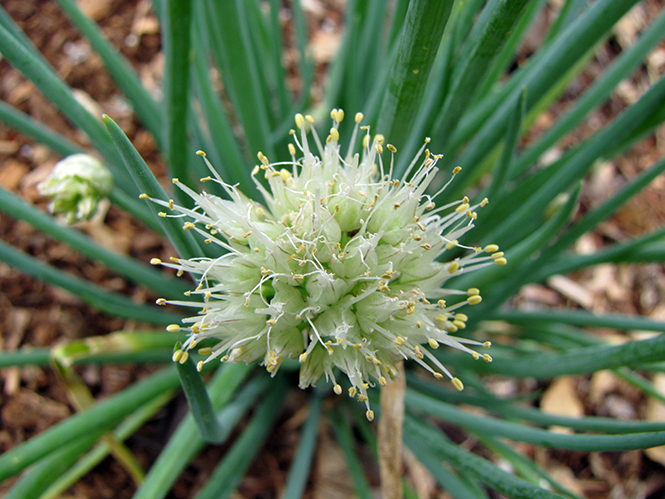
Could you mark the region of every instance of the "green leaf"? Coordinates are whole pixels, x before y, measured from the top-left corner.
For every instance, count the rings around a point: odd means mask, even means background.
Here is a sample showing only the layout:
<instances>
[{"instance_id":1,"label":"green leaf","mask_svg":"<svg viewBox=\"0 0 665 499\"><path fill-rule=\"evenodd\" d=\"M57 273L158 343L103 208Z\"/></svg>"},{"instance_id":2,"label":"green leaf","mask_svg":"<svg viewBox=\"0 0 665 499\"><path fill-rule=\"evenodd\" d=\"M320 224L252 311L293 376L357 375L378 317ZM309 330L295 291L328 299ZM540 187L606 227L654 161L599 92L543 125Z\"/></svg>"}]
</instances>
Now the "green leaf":
<instances>
[{"instance_id":1,"label":"green leaf","mask_svg":"<svg viewBox=\"0 0 665 499\"><path fill-rule=\"evenodd\" d=\"M101 58L113 79L127 97L132 107L146 127L152 134L158 145L163 146L161 138L161 112L154 99L142 85L138 76L133 68L125 58L112 46L96 24L80 10L74 0L57 0L60 5L72 22L88 40L93 48Z\"/></svg>"},{"instance_id":2,"label":"green leaf","mask_svg":"<svg viewBox=\"0 0 665 499\"><path fill-rule=\"evenodd\" d=\"M653 47L662 40L662 34L665 30L665 12L659 16L634 44L619 55L597 81L578 98L572 106L538 139L536 143L523 152L516 163L511 168L511 178L522 172L531 165L548 149L580 123L585 116L594 108L598 106L605 100L620 81L628 76L644 59Z\"/></svg>"},{"instance_id":3,"label":"green leaf","mask_svg":"<svg viewBox=\"0 0 665 499\"><path fill-rule=\"evenodd\" d=\"M121 156L137 187L150 197L165 200L169 198L141 156L117 124L105 114L103 120ZM184 258L200 257L204 254L191 234L183 230L176 218L158 217L160 223L169 240L179 254ZM151 211L157 219L159 211L154 203L147 201Z\"/></svg>"},{"instance_id":4,"label":"green leaf","mask_svg":"<svg viewBox=\"0 0 665 499\"><path fill-rule=\"evenodd\" d=\"M93 434L84 436L76 441L64 446L38 462L17 481L4 497L8 499L19 499L30 498L49 499L57 497L96 465L100 463L109 453L109 446L104 442L100 443L93 451L76 463L80 456L97 441L97 436ZM114 437L121 442L126 439L135 432L167 402L172 398L172 393L166 393L145 404L123 421L113 433ZM70 469L75 464L74 468Z\"/></svg>"},{"instance_id":5,"label":"green leaf","mask_svg":"<svg viewBox=\"0 0 665 499\"><path fill-rule=\"evenodd\" d=\"M224 437L224 431L217 420L207 389L200 374L191 359L187 358L185 362L175 362L182 387L187 399L190 410L198 429L200 435L204 442L219 443ZM180 347L177 344L176 349Z\"/></svg>"},{"instance_id":6,"label":"green leaf","mask_svg":"<svg viewBox=\"0 0 665 499\"><path fill-rule=\"evenodd\" d=\"M204 447L204 442L201 438L192 415L188 414L178 427L147 474L145 479L134 495L133 499L156 499L166 497L172 486L186 466ZM226 364L216 372L209 384L213 407L218 414L218 420L223 424L226 439L242 416L266 387L266 383L259 380L248 383L233 401L232 398L251 370L248 366L241 364Z\"/></svg>"},{"instance_id":7,"label":"green leaf","mask_svg":"<svg viewBox=\"0 0 665 499\"><path fill-rule=\"evenodd\" d=\"M519 87L511 89L513 96L521 91L521 87L527 87L526 109L528 113L567 72L577 63L638 0L598 0L592 4L584 14L579 17L557 36L549 46L541 50L531 63L510 79ZM487 120L480 114L480 122L464 124L467 135L457 135L450 140L450 148L455 148L469 138L469 134L475 133L475 137L470 141L463 154L453 160L464 167L470 172L470 166L480 164L482 159L494 146L503 134L514 100L498 92L492 99L496 103L500 103Z\"/></svg>"},{"instance_id":8,"label":"green leaf","mask_svg":"<svg viewBox=\"0 0 665 499\"><path fill-rule=\"evenodd\" d=\"M481 13L467 41L460 49L460 56L455 67L451 86L433 127L433 136L447 138L454 129L463 113L475 95L477 90L482 82L482 77L504 45L521 16L524 8L528 4L527 0L515 0L517 1L488 2L485 8ZM518 95L516 101L520 100Z\"/></svg>"},{"instance_id":9,"label":"green leaf","mask_svg":"<svg viewBox=\"0 0 665 499\"><path fill-rule=\"evenodd\" d=\"M665 350L665 335L659 335L658 337L637 341L632 341L622 345L575 348L563 353L539 353L529 352L522 355L493 355L494 359L493 363L476 362L470 357L437 350L437 357L445 364L482 373L492 373L518 377L531 377L539 379L545 379L567 374L579 374L626 366L638 366L662 360ZM494 318L513 322L519 319L520 313L513 312L497 314ZM620 323L623 321L602 320L606 317L597 317L597 321L589 320L587 325L612 324ZM565 324L567 314L549 313L552 321L560 317ZM569 311L570 321L584 318ZM662 327L662 323L653 323L648 330ZM636 319L629 323L640 324L653 321L640 321ZM546 317L545 313L539 316Z\"/></svg>"},{"instance_id":10,"label":"green leaf","mask_svg":"<svg viewBox=\"0 0 665 499\"><path fill-rule=\"evenodd\" d=\"M665 444L665 431L641 433L632 433L624 435L567 434L552 432L538 428L534 428L485 416L475 415L439 400L418 393L411 390L407 390L405 402L410 410L418 412L422 411L462 427L468 430L482 434L508 438L512 440L531 443L546 447L580 451L607 452L632 450Z\"/></svg>"},{"instance_id":11,"label":"green leaf","mask_svg":"<svg viewBox=\"0 0 665 499\"><path fill-rule=\"evenodd\" d=\"M90 258L97 260L132 281L144 285L153 290L174 297L179 296L190 287L134 259L113 252L99 245L76 230L59 224L50 216L42 212L13 194L0 187L0 209L14 217L27 222L44 233L64 242L76 250Z\"/></svg>"},{"instance_id":12,"label":"green leaf","mask_svg":"<svg viewBox=\"0 0 665 499\"><path fill-rule=\"evenodd\" d=\"M404 437L407 445L415 451L420 450L431 454L433 458L443 459L457 468L463 476L472 476L511 499L563 499L561 496L535 486L507 472L500 469L488 461L470 452L451 442L439 432L427 426L424 422L416 420L413 416L406 415Z\"/></svg>"},{"instance_id":13,"label":"green leaf","mask_svg":"<svg viewBox=\"0 0 665 499\"><path fill-rule=\"evenodd\" d=\"M130 413L161 394L178 386L178 378L174 367L151 375L119 393L109 397L90 408L68 418L29 440L0 455L0 482L13 476L40 459L61 448L63 443L73 441L86 435L96 434L100 436L107 431Z\"/></svg>"},{"instance_id":14,"label":"green leaf","mask_svg":"<svg viewBox=\"0 0 665 499\"><path fill-rule=\"evenodd\" d=\"M287 387L281 376L271 382L271 389L241 434L219 464L215 468L210 477L199 493L195 497L195 499L222 499L230 496L239 484L249 466L262 447L264 442L269 435L281 411L281 407L285 397Z\"/></svg>"},{"instance_id":15,"label":"green leaf","mask_svg":"<svg viewBox=\"0 0 665 499\"><path fill-rule=\"evenodd\" d=\"M270 128L268 114L269 107L265 101L259 81L260 77L251 50L250 33L240 13L240 1L236 0L221 2L206 0L206 17L209 23L207 31L209 35L211 47L217 63L221 71L224 84L244 129L247 146L253 155L262 150L267 157L274 157L273 149L269 139Z\"/></svg>"},{"instance_id":16,"label":"green leaf","mask_svg":"<svg viewBox=\"0 0 665 499\"><path fill-rule=\"evenodd\" d=\"M410 2L402 34L400 36L398 57L392 69L390 83L385 95L378 120L377 129L388 137L389 141L399 149L405 143L419 107L432 65L436 56L441 38L453 4L451 0L414 0Z\"/></svg>"},{"instance_id":17,"label":"green leaf","mask_svg":"<svg viewBox=\"0 0 665 499\"><path fill-rule=\"evenodd\" d=\"M347 416L339 409L332 413L328 419L331 424L336 440L343 452L346 459L351 476L355 484L357 496L361 499L371 499L373 496L371 489L364 474L363 468L355 448L353 434Z\"/></svg>"},{"instance_id":18,"label":"green leaf","mask_svg":"<svg viewBox=\"0 0 665 499\"><path fill-rule=\"evenodd\" d=\"M165 57L163 88L164 98L164 117L163 134L168 166L173 177L184 179L185 183L189 183L197 179L190 177L188 169L188 158L189 146L187 130L189 102L190 62L190 30L192 15L192 5L190 0L166 0L162 12L162 41ZM183 192L179 190L175 194L180 204L184 206L191 206L192 200Z\"/></svg>"},{"instance_id":19,"label":"green leaf","mask_svg":"<svg viewBox=\"0 0 665 499\"><path fill-rule=\"evenodd\" d=\"M485 194L487 198L491 199L504 187L507 177L508 170L515 157L520 137L521 130L525 112L526 88L524 87L516 104L514 112L507 126L505 138L501 156L494 170L491 184L488 190Z\"/></svg>"},{"instance_id":20,"label":"green leaf","mask_svg":"<svg viewBox=\"0 0 665 499\"><path fill-rule=\"evenodd\" d=\"M139 305L133 302L130 298L105 289L80 278L73 276L55 268L5 243L0 240L0 260L18 269L27 274L51 284L67 290L76 295L84 301L104 312L114 315L158 324L166 324L180 321L182 315L169 312L150 305Z\"/></svg>"},{"instance_id":21,"label":"green leaf","mask_svg":"<svg viewBox=\"0 0 665 499\"><path fill-rule=\"evenodd\" d=\"M298 499L302 497L305 490L313 461L313 457L316 446L321 412L322 397L320 391L316 390L310 406L308 418L301 432L300 439L294 460L291 466L286 485L283 493L280 499Z\"/></svg>"},{"instance_id":22,"label":"green leaf","mask_svg":"<svg viewBox=\"0 0 665 499\"><path fill-rule=\"evenodd\" d=\"M4 27L0 26L0 50L5 58L39 89L61 112L88 135L94 145L108 161L116 183L129 193L133 193L133 186L126 172L118 166L121 162L109 137L100 121L91 115L74 97L70 89L58 76L53 69L27 49L8 32Z\"/></svg>"}]
</instances>

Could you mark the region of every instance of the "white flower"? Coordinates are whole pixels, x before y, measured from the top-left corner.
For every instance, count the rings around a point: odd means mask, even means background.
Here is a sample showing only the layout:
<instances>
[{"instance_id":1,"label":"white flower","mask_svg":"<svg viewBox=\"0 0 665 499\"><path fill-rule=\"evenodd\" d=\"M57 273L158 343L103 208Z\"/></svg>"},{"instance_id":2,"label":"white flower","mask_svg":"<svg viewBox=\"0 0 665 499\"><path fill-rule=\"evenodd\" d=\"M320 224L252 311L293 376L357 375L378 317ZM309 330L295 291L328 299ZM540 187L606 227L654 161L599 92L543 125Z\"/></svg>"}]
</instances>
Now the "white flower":
<instances>
[{"instance_id":1,"label":"white flower","mask_svg":"<svg viewBox=\"0 0 665 499\"><path fill-rule=\"evenodd\" d=\"M274 376L285 358L300 360L300 388L314 385L324 374L338 395L343 390L336 377L341 371L350 381L349 395L366 404L368 419L374 418L368 402L368 388L376 382L382 385L397 375L396 362L412 358L439 379L447 375L459 390L464 386L427 350L445 343L478 358L482 356L466 345L489 347L489 342L482 343L449 335L465 327L467 316L457 311L460 307L482 301L478 289L460 290L441 288L449 278L486 265L506 263L496 244L482 248L467 248L457 242L473 225L477 209L488 201L471 206L468 197L437 208L433 200L445 187L433 196L424 193L436 175L439 156L422 147L401 180L392 178L395 147L385 144L382 135L370 136L369 127L359 127L363 114L357 113L351 144L345 156L340 149L338 127L344 116L343 110L332 110L333 126L324 145L311 129L318 157L311 149L308 134L312 117L295 116L299 134L292 130L295 146L290 144L291 161L271 164L261 152L252 176L263 174L269 189L253 178L265 201L264 205L245 197L236 186L226 185L207 161L214 177L201 180L220 183L230 199L223 199L205 192L197 194L174 178L174 183L195 200L197 207L191 210L175 205L173 201L152 200L190 219L183 227L204 234L207 243L220 246L219 258L174 259L165 265L200 277L198 286L187 295L200 298L197 302L157 300L159 304L172 303L201 309L195 316L182 320L190 336L174 358L183 362L198 342L208 337L220 340L214 348L202 352L207 360L252 362L259 359ZM469 255L446 261L446 252L462 247L470 250ZM353 153L359 132L362 136L362 153ZM386 147L391 158L387 169L381 158ZM170 325L169 331L181 331L181 325Z\"/></svg>"},{"instance_id":2,"label":"white flower","mask_svg":"<svg viewBox=\"0 0 665 499\"><path fill-rule=\"evenodd\" d=\"M67 157L57 163L48 178L37 186L41 194L53 198L49 206L49 211L55 215L63 215L64 222L69 224L83 220L89 220L96 213L99 202L110 194L113 187L113 178L111 173L98 159L86 154L76 154Z\"/></svg>"}]
</instances>

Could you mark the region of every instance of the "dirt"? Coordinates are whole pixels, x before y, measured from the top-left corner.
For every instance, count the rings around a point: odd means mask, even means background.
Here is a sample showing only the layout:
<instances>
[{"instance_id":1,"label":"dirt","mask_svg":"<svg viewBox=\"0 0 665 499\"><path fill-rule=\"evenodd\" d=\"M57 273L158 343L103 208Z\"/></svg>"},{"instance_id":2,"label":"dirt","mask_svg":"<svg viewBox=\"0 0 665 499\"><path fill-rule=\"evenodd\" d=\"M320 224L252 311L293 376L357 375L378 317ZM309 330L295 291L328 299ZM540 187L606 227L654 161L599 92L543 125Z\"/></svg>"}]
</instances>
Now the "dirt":
<instances>
[{"instance_id":1,"label":"dirt","mask_svg":"<svg viewBox=\"0 0 665 499\"><path fill-rule=\"evenodd\" d=\"M3 0L2 4L67 83L81 91L120 124L156 173L163 173L163 163L149 134L141 128L98 58L53 1ZM10 351L27 346L41 347L124 329L142 329L148 325L117 319L94 310L69 293L44 284L0 263L0 350ZM615 267L600 266L578 273L570 279L525 287L516 301L521 307L564 306L646 315L665 321L665 273L662 264ZM584 453L547 450L520 443L520 449L550 471L564 486L591 499L657 497L665 485L665 477L658 457L639 451L623 453ZM30 366L2 371L0 450L4 452L75 412L60 381L50 368ZM157 21L146 0L88 0L80 3L100 25L106 35L136 69L149 90L157 92L163 62ZM497 393L508 394L541 389L545 395L540 402L546 404L548 390L569 403L558 409L629 419L646 417L646 397L622 381L598 372L592 376L542 384L490 378L487 382ZM131 297L138 303L151 302L157 297L25 224L0 213L0 234L2 240L71 274ZM275 431L242 483L239 498L269 498L284 486L297 443L306 394L297 392L290 399ZM30 139L0 124L0 185L45 210L47 202L37 193L36 184L44 179L59 157ZM665 180L661 177L615 216L578 242L577 251L589 252L660 227L665 223ZM606 197L665 154L665 131L662 126L655 136L648 137L626 155L596 167L584 187L580 214L600 204ZM112 205L95 221L79 228L101 243L146 262L155 257L165 258L174 253L161 239ZM652 19L663 9L663 1L648 0L621 26L555 106L538 119L535 134L547 127L583 91L644 25L644 19ZM3 60L0 64L0 98L85 147L88 142L20 73ZM645 65L621 85L620 91L559 146L567 148L593 133L633 102L665 69L665 44L661 44ZM349 474L329 428L323 425L308 497L332 497L332 490L350 490ZM339 2L305 2L319 75L329 62L340 39L343 14ZM130 498L136 487L118 463L109 457L62 496L69 498ZM183 411L183 399L175 399L127 443L142 464L149 469ZM115 365L85 367L79 372L99 399L123 388L153 368ZM181 475L169 497L176 499L193 497L228 447L211 445ZM412 455L406 458L408 477L428 497L446 498ZM467 448L475 448L474 440L450 427L450 435ZM298 57L294 48L284 58L292 66ZM292 73L289 82L297 91L297 78ZM9 488L10 482L0 485L0 494ZM375 485L376 469L368 471ZM315 86L314 95L321 95L320 86Z\"/></svg>"}]
</instances>

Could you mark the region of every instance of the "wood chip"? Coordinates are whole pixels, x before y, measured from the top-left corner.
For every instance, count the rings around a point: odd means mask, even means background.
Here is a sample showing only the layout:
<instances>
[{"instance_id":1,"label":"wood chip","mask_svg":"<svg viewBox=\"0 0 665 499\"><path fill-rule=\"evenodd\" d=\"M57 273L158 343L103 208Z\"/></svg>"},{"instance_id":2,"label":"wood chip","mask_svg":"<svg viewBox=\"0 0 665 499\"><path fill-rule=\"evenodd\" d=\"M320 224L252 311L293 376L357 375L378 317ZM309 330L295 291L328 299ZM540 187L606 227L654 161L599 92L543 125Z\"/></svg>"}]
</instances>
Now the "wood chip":
<instances>
[{"instance_id":1,"label":"wood chip","mask_svg":"<svg viewBox=\"0 0 665 499\"><path fill-rule=\"evenodd\" d=\"M587 288L565 276L561 275L554 275L547 279L547 284L553 289L557 291L570 300L578 304L587 309L592 309L594 302L594 298L592 293Z\"/></svg>"},{"instance_id":2,"label":"wood chip","mask_svg":"<svg viewBox=\"0 0 665 499\"><path fill-rule=\"evenodd\" d=\"M29 168L24 164L12 158L8 158L0 167L0 185L10 191L15 191L18 187L23 177L29 172Z\"/></svg>"}]
</instances>

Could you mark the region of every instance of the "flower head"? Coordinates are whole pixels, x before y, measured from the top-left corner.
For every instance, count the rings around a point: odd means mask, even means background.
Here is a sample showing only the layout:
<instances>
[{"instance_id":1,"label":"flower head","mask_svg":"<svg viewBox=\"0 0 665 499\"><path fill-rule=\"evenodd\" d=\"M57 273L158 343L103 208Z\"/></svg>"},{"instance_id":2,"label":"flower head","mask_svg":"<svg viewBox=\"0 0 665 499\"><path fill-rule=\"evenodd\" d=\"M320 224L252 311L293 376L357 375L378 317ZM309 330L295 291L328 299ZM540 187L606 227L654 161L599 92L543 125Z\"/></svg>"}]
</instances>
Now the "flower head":
<instances>
[{"instance_id":1,"label":"flower head","mask_svg":"<svg viewBox=\"0 0 665 499\"><path fill-rule=\"evenodd\" d=\"M368 402L368 388L376 383L383 385L397 374L396 364L403 359L413 359L438 378L449 377L459 390L463 385L427 350L445 344L490 362L491 358L468 347L490 345L450 335L466 326L467 315L457 312L460 307L482 301L478 289L458 290L441 287L449 278L483 266L506 263L495 244L481 249L462 246L458 241L473 225L479 204L471 205L467 197L436 208L433 200L445 187L431 197L425 192L436 176L438 156L426 149L427 140L401 179L392 179L395 149L380 135L370 136L369 127L361 127L362 114L358 113L348 152L341 152L338 128L345 114L340 110L332 110L332 127L324 144L310 127L311 117L296 116L297 132L292 130L291 161L273 164L260 152L252 176L264 199L263 205L246 197L236 186L226 185L207 161L213 176L201 180L221 184L229 199L224 199L205 192L198 194L175 179L174 183L195 200L197 208L191 210L160 200L152 200L190 219L183 227L204 234L207 243L219 246L218 258L173 259L164 265L199 276L197 288L187 294L200 300L167 302L201 309L197 314L182 321L190 335L177 356L180 361L205 337L220 340L198 367L211 360L252 362L259 359L274 376L285 358L300 360L300 388L312 386L324 375L339 395L343 390L336 377L340 371L350 380L349 395L367 404L367 418L374 418ZM469 255L446 260L446 252L465 248ZM360 133L362 152L353 152ZM387 166L382 155L387 148L390 158ZM256 177L260 174L267 181L267 189ZM168 330L180 331L181 325L171 325Z\"/></svg>"},{"instance_id":2,"label":"flower head","mask_svg":"<svg viewBox=\"0 0 665 499\"><path fill-rule=\"evenodd\" d=\"M42 195L52 197L49 209L51 213L63 216L65 223L69 224L83 220L89 220L96 213L99 202L110 194L113 186L113 177L107 168L98 160L92 156L85 154L76 154L67 157L57 163L48 178L37 186Z\"/></svg>"}]
</instances>

